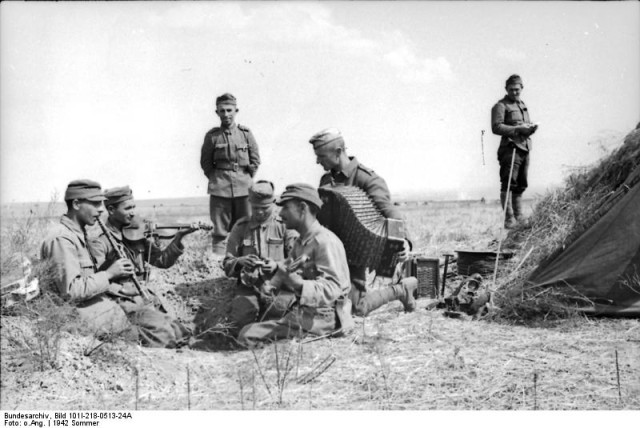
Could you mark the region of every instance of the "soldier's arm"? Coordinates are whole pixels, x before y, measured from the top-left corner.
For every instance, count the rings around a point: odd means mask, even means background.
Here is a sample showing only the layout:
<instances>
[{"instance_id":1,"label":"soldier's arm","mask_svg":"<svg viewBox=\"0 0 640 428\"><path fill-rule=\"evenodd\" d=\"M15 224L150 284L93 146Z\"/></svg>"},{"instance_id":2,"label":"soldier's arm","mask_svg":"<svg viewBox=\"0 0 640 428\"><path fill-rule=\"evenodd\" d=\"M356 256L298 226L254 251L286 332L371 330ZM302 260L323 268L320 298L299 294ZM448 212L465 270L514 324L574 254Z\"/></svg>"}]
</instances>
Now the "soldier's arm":
<instances>
[{"instance_id":1,"label":"soldier's arm","mask_svg":"<svg viewBox=\"0 0 640 428\"><path fill-rule=\"evenodd\" d=\"M184 247L180 239L174 238L168 246L163 249L157 245L150 239L145 240L145 250L144 255L146 260L149 260L150 265L160 268L168 268L174 265L177 260L184 252Z\"/></svg>"},{"instance_id":2,"label":"soldier's arm","mask_svg":"<svg viewBox=\"0 0 640 428\"><path fill-rule=\"evenodd\" d=\"M251 131L247 132L247 137L249 156L249 164L250 162L249 168L252 177L256 173L260 164L260 159L259 148L254 136Z\"/></svg>"},{"instance_id":3,"label":"soldier's arm","mask_svg":"<svg viewBox=\"0 0 640 428\"><path fill-rule=\"evenodd\" d=\"M225 256L223 260L223 268L227 277L239 277L240 267L238 263L239 254L238 250L242 242L242 238L244 233L243 230L237 222L233 227L228 238Z\"/></svg>"},{"instance_id":4,"label":"soldier's arm","mask_svg":"<svg viewBox=\"0 0 640 428\"><path fill-rule=\"evenodd\" d=\"M105 292L109 289L109 277L107 272L95 272L93 262L89 259L83 260L79 260L77 256L77 249L73 243L63 237L58 237L43 245L43 258L51 260L55 267L55 284L61 296L79 301L86 300ZM83 271L94 270L93 274L83 276Z\"/></svg>"},{"instance_id":5,"label":"soldier's arm","mask_svg":"<svg viewBox=\"0 0 640 428\"><path fill-rule=\"evenodd\" d=\"M201 150L200 164L205 176L209 178L210 175L214 168L213 161L213 154L214 148L210 141L209 134L208 132L204 137L204 141Z\"/></svg>"},{"instance_id":6,"label":"soldier's arm","mask_svg":"<svg viewBox=\"0 0 640 428\"><path fill-rule=\"evenodd\" d=\"M505 106L500 102L493 106L491 113L491 126L493 134L510 137L516 137L517 135L516 126L508 125L504 123L505 111Z\"/></svg>"},{"instance_id":7,"label":"soldier's arm","mask_svg":"<svg viewBox=\"0 0 640 428\"><path fill-rule=\"evenodd\" d=\"M385 181L382 177L376 175L371 177L371 179L367 180L364 190L371 198L376 206L381 212L385 218L402 219L401 215L398 209L392 204L389 190Z\"/></svg>"},{"instance_id":8,"label":"soldier's arm","mask_svg":"<svg viewBox=\"0 0 640 428\"><path fill-rule=\"evenodd\" d=\"M316 278L312 279L302 279L299 295L299 304L314 307L321 307L332 306L341 296L345 294L344 283L349 284L348 271L346 267L346 257L342 248L342 252L338 246L342 244L338 241L327 241L320 242L315 251L315 257L314 261L317 273ZM339 269L342 265L343 269Z\"/></svg>"}]
</instances>

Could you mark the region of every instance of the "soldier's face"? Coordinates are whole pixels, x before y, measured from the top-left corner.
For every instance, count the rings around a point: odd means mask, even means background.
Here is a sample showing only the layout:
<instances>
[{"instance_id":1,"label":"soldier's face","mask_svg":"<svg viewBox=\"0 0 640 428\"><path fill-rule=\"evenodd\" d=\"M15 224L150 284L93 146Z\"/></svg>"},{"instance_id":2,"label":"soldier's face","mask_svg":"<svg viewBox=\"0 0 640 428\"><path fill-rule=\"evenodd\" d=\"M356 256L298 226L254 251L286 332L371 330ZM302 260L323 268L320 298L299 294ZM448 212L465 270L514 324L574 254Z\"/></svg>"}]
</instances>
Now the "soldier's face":
<instances>
[{"instance_id":1,"label":"soldier's face","mask_svg":"<svg viewBox=\"0 0 640 428\"><path fill-rule=\"evenodd\" d=\"M115 206L109 206L109 217L111 222L116 225L124 227L131 225L133 219L135 215L136 206L134 200L128 200L120 203Z\"/></svg>"},{"instance_id":2,"label":"soldier's face","mask_svg":"<svg viewBox=\"0 0 640 428\"><path fill-rule=\"evenodd\" d=\"M339 164L339 153L338 149L334 148L328 148L323 147L314 150L316 157L316 163L321 165L326 172L334 168L336 168Z\"/></svg>"},{"instance_id":3,"label":"soldier's face","mask_svg":"<svg viewBox=\"0 0 640 428\"><path fill-rule=\"evenodd\" d=\"M284 203L279 214L281 218L287 229L295 229L301 224L302 220L302 207L297 201L291 200Z\"/></svg>"},{"instance_id":4,"label":"soldier's face","mask_svg":"<svg viewBox=\"0 0 640 428\"><path fill-rule=\"evenodd\" d=\"M519 101L520 99L521 93L523 89L522 85L518 83L519 84L509 84L506 88L507 93L509 98L513 101Z\"/></svg>"},{"instance_id":5,"label":"soldier's face","mask_svg":"<svg viewBox=\"0 0 640 428\"><path fill-rule=\"evenodd\" d=\"M262 205L251 204L252 214L253 219L257 222L262 223L266 221L271 215L274 209L274 205L272 204L266 206Z\"/></svg>"},{"instance_id":6,"label":"soldier's face","mask_svg":"<svg viewBox=\"0 0 640 428\"><path fill-rule=\"evenodd\" d=\"M78 212L78 218L83 226L92 226L95 224L96 220L104 211L104 207L102 201L77 200L74 205Z\"/></svg>"},{"instance_id":7,"label":"soldier's face","mask_svg":"<svg viewBox=\"0 0 640 428\"><path fill-rule=\"evenodd\" d=\"M224 127L228 127L235 123L235 117L237 113L237 109L235 105L231 104L225 104L224 103L217 105L216 113L220 119L221 123Z\"/></svg>"}]
</instances>

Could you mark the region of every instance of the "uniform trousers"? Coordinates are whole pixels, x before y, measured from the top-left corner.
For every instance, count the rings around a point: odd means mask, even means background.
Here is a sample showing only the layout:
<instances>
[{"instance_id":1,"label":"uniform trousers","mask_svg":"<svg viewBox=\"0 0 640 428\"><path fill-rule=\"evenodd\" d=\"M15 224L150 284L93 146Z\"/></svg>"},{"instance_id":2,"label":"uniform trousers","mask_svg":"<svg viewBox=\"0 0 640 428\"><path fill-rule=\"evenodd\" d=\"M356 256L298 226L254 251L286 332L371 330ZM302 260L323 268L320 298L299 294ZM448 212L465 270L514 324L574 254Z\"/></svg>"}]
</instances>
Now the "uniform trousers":
<instances>
[{"instance_id":1,"label":"uniform trousers","mask_svg":"<svg viewBox=\"0 0 640 428\"><path fill-rule=\"evenodd\" d=\"M331 307L322 307L318 308L296 305L283 317L277 320L254 323L246 326L241 330L238 336L238 342L243 345L249 347L254 346L261 342L292 338L297 337L302 337L308 334L319 336L330 334L335 332L339 327L337 318L335 308Z\"/></svg>"},{"instance_id":2,"label":"uniform trousers","mask_svg":"<svg viewBox=\"0 0 640 428\"><path fill-rule=\"evenodd\" d=\"M522 194L528 186L529 152L516 148L515 151L515 158L513 162L513 170L511 174L510 192L514 194ZM500 166L500 170L501 192L506 192L509 180L512 158L514 154L514 145L500 147L498 151L498 158Z\"/></svg>"},{"instance_id":3,"label":"uniform trousers","mask_svg":"<svg viewBox=\"0 0 640 428\"><path fill-rule=\"evenodd\" d=\"M213 239L215 243L220 242L225 240L235 223L241 218L250 215L251 211L248 196L232 198L229 198L210 195L210 216L213 226Z\"/></svg>"}]
</instances>

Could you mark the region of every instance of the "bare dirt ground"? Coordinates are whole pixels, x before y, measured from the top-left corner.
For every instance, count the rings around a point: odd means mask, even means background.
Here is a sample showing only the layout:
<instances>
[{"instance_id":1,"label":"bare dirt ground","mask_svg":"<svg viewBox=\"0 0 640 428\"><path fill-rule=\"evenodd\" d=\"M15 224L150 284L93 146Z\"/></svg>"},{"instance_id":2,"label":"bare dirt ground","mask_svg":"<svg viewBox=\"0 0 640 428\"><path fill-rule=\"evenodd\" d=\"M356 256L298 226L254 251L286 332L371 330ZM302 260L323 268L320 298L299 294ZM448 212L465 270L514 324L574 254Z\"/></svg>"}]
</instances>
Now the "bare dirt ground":
<instances>
[{"instance_id":1,"label":"bare dirt ground","mask_svg":"<svg viewBox=\"0 0 640 428\"><path fill-rule=\"evenodd\" d=\"M396 301L363 318L356 318L357 328L349 337L317 340L301 339L280 342L254 351L238 349L222 338L227 305L235 283L223 277L220 267L207 250L207 237L194 235L186 239L187 251L174 268L154 271L154 284L172 303L181 319L192 327L206 309L222 326L216 334L204 334L195 347L176 350L143 348L120 339L102 344L69 328L60 329L59 349L34 339L38 323L23 316L1 316L1 409L132 409L147 410L170 409L378 409L535 410L640 409L640 320L575 317L564 321L543 321L526 326L494 321L447 318L441 310L425 310L428 300L419 300L419 309L407 315ZM405 208L418 250L437 255L461 246L469 247L494 238L499 234L495 219L500 211L494 206L470 205L465 212L466 220L451 215L450 210L433 207ZM52 358L43 358L43 352L50 350Z\"/></svg>"}]
</instances>

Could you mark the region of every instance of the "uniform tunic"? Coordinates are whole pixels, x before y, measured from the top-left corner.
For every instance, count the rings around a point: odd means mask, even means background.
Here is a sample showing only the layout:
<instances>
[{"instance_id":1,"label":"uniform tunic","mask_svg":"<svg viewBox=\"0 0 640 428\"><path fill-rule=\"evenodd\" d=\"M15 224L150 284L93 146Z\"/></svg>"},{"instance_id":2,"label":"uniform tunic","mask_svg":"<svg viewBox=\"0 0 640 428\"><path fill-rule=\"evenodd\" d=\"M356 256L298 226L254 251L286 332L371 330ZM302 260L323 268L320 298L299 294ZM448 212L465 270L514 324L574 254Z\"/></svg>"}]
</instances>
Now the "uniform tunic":
<instances>
[{"instance_id":1,"label":"uniform tunic","mask_svg":"<svg viewBox=\"0 0 640 428\"><path fill-rule=\"evenodd\" d=\"M378 175L372 170L359 163L355 157L349 157L350 161L344 171L331 170L323 175L320 180L320 187L329 187L337 185L354 186L358 187L365 191L372 199L377 208L381 211L385 218L401 219L401 215L392 203L388 187L384 179Z\"/></svg>"},{"instance_id":2,"label":"uniform tunic","mask_svg":"<svg viewBox=\"0 0 640 428\"><path fill-rule=\"evenodd\" d=\"M237 263L239 257L254 254L262 259L266 258L277 261L282 261L289 256L294 242L299 234L294 230L288 230L274 212L266 221L260 223L248 217L239 220L230 233L223 265L226 275L230 277L239 278L241 268ZM267 299L257 291L239 281L231 305L230 317L237 332L243 327L259 319L267 320L282 317L293 301L294 297L292 293L283 290L274 298Z\"/></svg>"},{"instance_id":3,"label":"uniform tunic","mask_svg":"<svg viewBox=\"0 0 640 428\"><path fill-rule=\"evenodd\" d=\"M50 261L55 268L56 275L54 281L56 290L63 298L68 299L76 306L81 317L96 334L119 332L127 328L129 324L123 310L105 294L109 289L109 280L106 272L98 272L96 260L90 252L86 231L64 214L57 226L50 233L41 244L41 259Z\"/></svg>"},{"instance_id":4,"label":"uniform tunic","mask_svg":"<svg viewBox=\"0 0 640 428\"><path fill-rule=\"evenodd\" d=\"M203 171L208 180L208 193L210 197L210 215L214 228L213 234L216 242L224 240L236 221L250 214L250 208L248 200L248 190L252 184L252 178L255 174L260 164L259 150L255 139L248 127L235 124L227 128L215 127L206 133L202 147L200 163Z\"/></svg>"},{"instance_id":5,"label":"uniform tunic","mask_svg":"<svg viewBox=\"0 0 640 428\"><path fill-rule=\"evenodd\" d=\"M339 318L344 325L350 311L348 296L350 288L349 270L343 244L334 233L323 227L316 221L305 236L297 237L288 260L297 260L304 256L306 260L298 271L303 281L302 289L297 297L297 301L289 312L282 319L251 324L242 329L238 337L240 343L251 345L260 341L284 339L306 334L323 335L335 332L340 325ZM347 302L344 308L341 302Z\"/></svg>"},{"instance_id":6,"label":"uniform tunic","mask_svg":"<svg viewBox=\"0 0 640 428\"><path fill-rule=\"evenodd\" d=\"M515 194L521 194L528 186L529 153L532 147L531 137L515 133L515 128L519 125L531 123L528 110L523 101L512 101L506 96L494 105L491 112L491 124L493 133L502 136L497 154L500 166L501 192L507 190L514 148L516 148L510 190Z\"/></svg>"},{"instance_id":7,"label":"uniform tunic","mask_svg":"<svg viewBox=\"0 0 640 428\"><path fill-rule=\"evenodd\" d=\"M152 305L145 304L141 295L131 296L114 293L112 297L128 315L131 322L136 326L140 339L144 345L154 347L175 347L189 336L188 330L169 315L161 312ZM127 240L117 228L107 221L104 226L111 232L111 236L134 264L136 276L140 283L144 283L148 277L148 272L145 268L147 260L151 265L161 268L167 268L173 265L183 252L182 244L174 240L164 250L149 240L131 241ZM90 246L100 270L107 269L119 256L103 232L98 237L90 241ZM133 282L125 279L117 281L122 284Z\"/></svg>"},{"instance_id":8,"label":"uniform tunic","mask_svg":"<svg viewBox=\"0 0 640 428\"><path fill-rule=\"evenodd\" d=\"M355 186L365 191L385 218L401 219L400 213L391 202L390 192L384 179L368 168L359 163L355 157L349 157L350 162L343 171L332 170L321 177L320 187L328 187L339 185ZM349 296L353 304L354 314L364 316L375 306L369 301L377 297L373 295L368 297L366 286L366 272L367 266L359 266L349 265L349 269L352 283L351 291Z\"/></svg>"}]
</instances>

